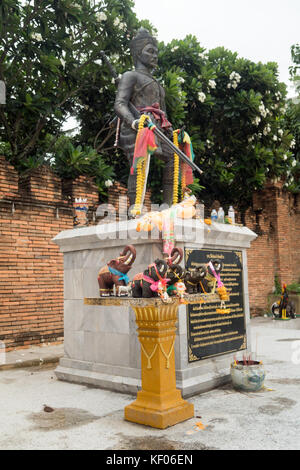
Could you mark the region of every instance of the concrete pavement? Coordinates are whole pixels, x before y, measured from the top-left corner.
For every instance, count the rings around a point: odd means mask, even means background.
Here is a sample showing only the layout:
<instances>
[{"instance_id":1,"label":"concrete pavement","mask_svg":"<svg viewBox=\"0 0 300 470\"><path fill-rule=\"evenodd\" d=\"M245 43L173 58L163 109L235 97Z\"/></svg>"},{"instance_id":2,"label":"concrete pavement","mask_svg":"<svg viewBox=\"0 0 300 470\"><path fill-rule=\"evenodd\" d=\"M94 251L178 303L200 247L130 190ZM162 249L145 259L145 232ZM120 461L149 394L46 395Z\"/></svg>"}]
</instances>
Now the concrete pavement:
<instances>
[{"instance_id":1,"label":"concrete pavement","mask_svg":"<svg viewBox=\"0 0 300 470\"><path fill-rule=\"evenodd\" d=\"M154 429L123 421L123 408L135 398L131 396L69 383L59 382L55 377L53 364L35 367L0 371L0 421L1 425L0 442L0 449L105 449L114 450L121 449L132 450L147 449L151 450L232 449L300 449L300 320L295 320L294 328L273 327L267 319L258 318L252 321L252 349L263 362L266 370L265 390L254 393L238 393L229 385L188 399L195 405L195 418L164 430ZM43 411L44 405L51 406L54 410L51 414Z\"/></svg>"},{"instance_id":2,"label":"concrete pavement","mask_svg":"<svg viewBox=\"0 0 300 470\"><path fill-rule=\"evenodd\" d=\"M51 343L38 346L29 347L31 348L15 350L5 353L3 349L0 349L0 370L6 370L16 368L21 368L33 366L38 366L51 363L53 364L57 364L60 358L63 357L63 352L64 348L63 344L57 344L53 345Z\"/></svg>"}]
</instances>

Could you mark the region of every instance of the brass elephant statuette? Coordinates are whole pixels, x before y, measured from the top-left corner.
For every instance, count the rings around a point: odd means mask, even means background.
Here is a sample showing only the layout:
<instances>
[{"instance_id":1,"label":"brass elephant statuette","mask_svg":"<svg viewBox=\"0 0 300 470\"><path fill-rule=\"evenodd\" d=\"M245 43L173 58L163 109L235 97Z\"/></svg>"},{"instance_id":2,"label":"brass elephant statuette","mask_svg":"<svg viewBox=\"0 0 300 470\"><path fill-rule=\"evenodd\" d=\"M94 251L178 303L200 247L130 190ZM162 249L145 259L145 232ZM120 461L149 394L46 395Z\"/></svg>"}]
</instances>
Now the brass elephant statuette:
<instances>
[{"instance_id":1,"label":"brass elephant statuette","mask_svg":"<svg viewBox=\"0 0 300 470\"><path fill-rule=\"evenodd\" d=\"M104 266L100 270L98 274L98 280L100 293L100 297L107 297L112 295L121 296L128 296L130 292L130 281L127 274L131 268L136 258L136 250L133 245L127 245L121 253L119 257L110 261Z\"/></svg>"}]
</instances>

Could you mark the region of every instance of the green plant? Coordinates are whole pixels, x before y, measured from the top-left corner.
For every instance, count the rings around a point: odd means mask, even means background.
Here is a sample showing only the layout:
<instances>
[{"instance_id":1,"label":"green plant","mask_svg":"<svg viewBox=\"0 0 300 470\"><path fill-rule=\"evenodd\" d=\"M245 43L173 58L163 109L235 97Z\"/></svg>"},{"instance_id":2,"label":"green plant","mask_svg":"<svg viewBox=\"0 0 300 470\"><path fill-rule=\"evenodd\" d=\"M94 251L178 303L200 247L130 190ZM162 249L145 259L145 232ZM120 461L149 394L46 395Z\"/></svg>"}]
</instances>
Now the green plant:
<instances>
[{"instance_id":1,"label":"green plant","mask_svg":"<svg viewBox=\"0 0 300 470\"><path fill-rule=\"evenodd\" d=\"M294 282L288 285L287 284L287 289L288 291L293 293L300 294L300 282L294 281Z\"/></svg>"},{"instance_id":2,"label":"green plant","mask_svg":"<svg viewBox=\"0 0 300 470\"><path fill-rule=\"evenodd\" d=\"M188 188L191 189L193 195L196 195L201 193L201 192L204 188L199 182L200 180L196 178L195 177L193 183L188 185Z\"/></svg>"},{"instance_id":3,"label":"green plant","mask_svg":"<svg viewBox=\"0 0 300 470\"><path fill-rule=\"evenodd\" d=\"M276 295L280 295L282 291L282 289L281 284L279 280L279 277L276 273L274 280L274 294Z\"/></svg>"},{"instance_id":4,"label":"green plant","mask_svg":"<svg viewBox=\"0 0 300 470\"><path fill-rule=\"evenodd\" d=\"M57 140L49 157L49 162L53 170L61 177L67 179L73 179L82 174L93 177L96 184L97 184L100 194L105 196L107 193L107 187L105 183L110 180L113 180L115 175L113 167L105 163L102 156L93 148L89 146L74 145L70 137L62 136Z\"/></svg>"}]
</instances>

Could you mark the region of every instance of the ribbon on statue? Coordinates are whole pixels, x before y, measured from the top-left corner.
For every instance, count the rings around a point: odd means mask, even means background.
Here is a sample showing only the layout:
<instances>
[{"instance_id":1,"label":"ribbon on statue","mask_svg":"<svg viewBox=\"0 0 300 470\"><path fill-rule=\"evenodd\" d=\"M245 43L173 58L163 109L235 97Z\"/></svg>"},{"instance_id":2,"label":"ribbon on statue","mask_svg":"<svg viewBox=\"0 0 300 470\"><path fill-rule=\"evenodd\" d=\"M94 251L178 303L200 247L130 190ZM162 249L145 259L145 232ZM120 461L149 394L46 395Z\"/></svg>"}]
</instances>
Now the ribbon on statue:
<instances>
[{"instance_id":1,"label":"ribbon on statue","mask_svg":"<svg viewBox=\"0 0 300 470\"><path fill-rule=\"evenodd\" d=\"M140 107L136 108L141 112L144 113L150 113L153 115L154 119L160 123L160 127L163 129L168 129L172 127L172 124L167 120L166 115L164 111L160 109L159 104L160 103L155 103L151 105L153 106Z\"/></svg>"},{"instance_id":2,"label":"ribbon on statue","mask_svg":"<svg viewBox=\"0 0 300 470\"><path fill-rule=\"evenodd\" d=\"M136 139L133 159L133 163L131 169L131 173L132 175L136 173L138 164L142 161L145 161L149 154L151 155L157 148L153 131L156 126L150 125L150 127L145 127L138 131Z\"/></svg>"},{"instance_id":3,"label":"ribbon on statue","mask_svg":"<svg viewBox=\"0 0 300 470\"><path fill-rule=\"evenodd\" d=\"M113 267L108 267L111 274L118 276L118 280L120 281L124 280L125 284L128 285L128 284L130 281L130 280L127 274L121 272L116 269L112 268Z\"/></svg>"},{"instance_id":4,"label":"ribbon on statue","mask_svg":"<svg viewBox=\"0 0 300 470\"><path fill-rule=\"evenodd\" d=\"M189 159L193 161L195 157L192 144L190 137L187 132L178 130L178 141L180 150L182 150ZM193 183L193 172L191 167L187 164L183 162L181 162L181 180L184 181L184 186L188 186L188 185Z\"/></svg>"},{"instance_id":5,"label":"ribbon on statue","mask_svg":"<svg viewBox=\"0 0 300 470\"><path fill-rule=\"evenodd\" d=\"M167 289L167 283L171 280L167 278L163 278L160 274L155 263L153 263L147 268L151 269L153 267L159 280L158 281L154 281L151 277L144 274L143 273L143 278L145 281L150 283L150 289L154 292L159 292Z\"/></svg>"},{"instance_id":6,"label":"ribbon on statue","mask_svg":"<svg viewBox=\"0 0 300 470\"><path fill-rule=\"evenodd\" d=\"M159 288L165 289L167 288L167 284L170 280L171 279L165 278L160 278L160 280L158 281L154 281L153 279L146 275L143 275L143 280L144 280L150 284L150 289L154 292L158 292Z\"/></svg>"}]
</instances>

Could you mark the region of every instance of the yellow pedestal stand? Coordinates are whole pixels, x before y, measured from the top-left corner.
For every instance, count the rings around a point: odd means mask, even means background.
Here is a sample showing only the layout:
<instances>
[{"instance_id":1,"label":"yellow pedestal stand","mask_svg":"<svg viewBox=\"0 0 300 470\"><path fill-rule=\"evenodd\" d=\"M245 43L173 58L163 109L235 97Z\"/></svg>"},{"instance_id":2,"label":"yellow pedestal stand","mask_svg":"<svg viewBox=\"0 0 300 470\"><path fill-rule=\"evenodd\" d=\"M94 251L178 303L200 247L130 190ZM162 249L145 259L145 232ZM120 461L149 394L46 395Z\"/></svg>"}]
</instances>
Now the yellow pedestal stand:
<instances>
[{"instance_id":1,"label":"yellow pedestal stand","mask_svg":"<svg viewBox=\"0 0 300 470\"><path fill-rule=\"evenodd\" d=\"M175 364L175 355L174 351L178 303L168 305L159 301L159 304L140 307L132 306L135 312L141 350L141 370L142 390L138 392L136 401L125 407L125 419L134 422L162 429L193 417L194 413L194 406L182 399L180 390L176 389Z\"/></svg>"},{"instance_id":2,"label":"yellow pedestal stand","mask_svg":"<svg viewBox=\"0 0 300 470\"><path fill-rule=\"evenodd\" d=\"M178 298L171 298L171 303L164 303L158 298L144 299L111 297L109 298L85 299L85 304L94 305L114 305L131 306L135 312L139 339L141 346L141 372L142 390L137 393L137 399L125 408L125 420L157 428L163 429L183 421L194 417L194 406L182 398L180 390L176 389L175 362L175 355L174 351L176 330L177 315L179 302ZM199 303L207 298L211 300L212 295L197 294L188 296L187 303Z\"/></svg>"}]
</instances>

